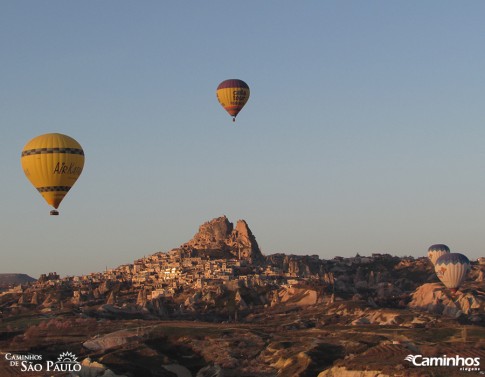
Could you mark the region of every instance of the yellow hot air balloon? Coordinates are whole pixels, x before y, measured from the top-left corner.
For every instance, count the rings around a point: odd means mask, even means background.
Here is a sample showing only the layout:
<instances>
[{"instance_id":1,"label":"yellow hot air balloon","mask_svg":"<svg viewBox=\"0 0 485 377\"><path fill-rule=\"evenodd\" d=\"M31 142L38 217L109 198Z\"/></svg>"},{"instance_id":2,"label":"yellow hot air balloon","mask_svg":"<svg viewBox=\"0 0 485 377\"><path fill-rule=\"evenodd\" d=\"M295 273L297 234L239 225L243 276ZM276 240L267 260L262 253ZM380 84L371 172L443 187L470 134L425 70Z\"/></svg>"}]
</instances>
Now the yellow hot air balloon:
<instances>
[{"instance_id":1,"label":"yellow hot air balloon","mask_svg":"<svg viewBox=\"0 0 485 377\"><path fill-rule=\"evenodd\" d=\"M21 159L21 164L26 176L43 197L49 205L57 209L63 199L79 177L83 169L84 163L84 152L80 144L74 139L66 135L55 133L51 133L38 136L28 142L22 150ZM59 215L57 210L53 210L50 215Z\"/></svg>"},{"instance_id":2,"label":"yellow hot air balloon","mask_svg":"<svg viewBox=\"0 0 485 377\"><path fill-rule=\"evenodd\" d=\"M250 91L249 87L244 81L237 79L230 79L226 80L219 84L216 91L217 98L220 103L227 112L233 117L233 121L249 99Z\"/></svg>"}]
</instances>

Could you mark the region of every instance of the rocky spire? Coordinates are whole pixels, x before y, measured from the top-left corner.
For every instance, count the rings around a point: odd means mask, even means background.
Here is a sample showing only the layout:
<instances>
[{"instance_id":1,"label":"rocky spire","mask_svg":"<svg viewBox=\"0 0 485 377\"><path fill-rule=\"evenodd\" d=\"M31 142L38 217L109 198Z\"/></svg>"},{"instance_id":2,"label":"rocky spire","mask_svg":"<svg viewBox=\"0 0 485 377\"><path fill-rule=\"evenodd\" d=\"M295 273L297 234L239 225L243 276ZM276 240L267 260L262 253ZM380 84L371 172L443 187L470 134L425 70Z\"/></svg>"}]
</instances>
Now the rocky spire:
<instances>
[{"instance_id":1,"label":"rocky spire","mask_svg":"<svg viewBox=\"0 0 485 377\"><path fill-rule=\"evenodd\" d=\"M475 281L479 282L483 282L485 280L484 277L485 273L484 269L480 269L477 277Z\"/></svg>"},{"instance_id":2,"label":"rocky spire","mask_svg":"<svg viewBox=\"0 0 485 377\"><path fill-rule=\"evenodd\" d=\"M253 261L258 261L264 258L263 257L258 244L255 237L252 233L248 225L245 220L238 220L236 227L231 234L231 241L233 249L237 249L237 255L238 259L250 259Z\"/></svg>"},{"instance_id":3,"label":"rocky spire","mask_svg":"<svg viewBox=\"0 0 485 377\"><path fill-rule=\"evenodd\" d=\"M106 304L111 305L115 305L116 301L116 296L114 291L111 291L111 292L107 300Z\"/></svg>"},{"instance_id":4,"label":"rocky spire","mask_svg":"<svg viewBox=\"0 0 485 377\"><path fill-rule=\"evenodd\" d=\"M146 293L143 289L139 291L136 303L136 305L143 307L146 305Z\"/></svg>"},{"instance_id":5,"label":"rocky spire","mask_svg":"<svg viewBox=\"0 0 485 377\"><path fill-rule=\"evenodd\" d=\"M31 300L31 304L36 305L38 305L38 293L36 292L34 292Z\"/></svg>"},{"instance_id":6,"label":"rocky spire","mask_svg":"<svg viewBox=\"0 0 485 377\"><path fill-rule=\"evenodd\" d=\"M49 307L53 305L55 300L54 299L53 295L49 293L45 299L42 304L43 307Z\"/></svg>"},{"instance_id":7,"label":"rocky spire","mask_svg":"<svg viewBox=\"0 0 485 377\"><path fill-rule=\"evenodd\" d=\"M82 305L81 304L81 294L80 290L77 290L73 291L73 297L71 299L72 304L78 306Z\"/></svg>"}]
</instances>

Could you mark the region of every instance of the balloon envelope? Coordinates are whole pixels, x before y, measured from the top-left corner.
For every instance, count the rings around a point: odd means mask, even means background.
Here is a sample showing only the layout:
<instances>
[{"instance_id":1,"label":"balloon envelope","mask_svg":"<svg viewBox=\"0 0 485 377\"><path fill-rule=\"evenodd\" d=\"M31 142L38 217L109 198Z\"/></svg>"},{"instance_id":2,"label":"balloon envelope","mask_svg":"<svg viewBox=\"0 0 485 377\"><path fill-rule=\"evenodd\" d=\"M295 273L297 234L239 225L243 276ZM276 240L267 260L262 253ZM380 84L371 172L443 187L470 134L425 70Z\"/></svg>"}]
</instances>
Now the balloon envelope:
<instances>
[{"instance_id":1,"label":"balloon envelope","mask_svg":"<svg viewBox=\"0 0 485 377\"><path fill-rule=\"evenodd\" d=\"M439 257L447 253L450 253L450 250L448 246L443 244L434 244L436 245L431 245L428 249L428 257L434 265Z\"/></svg>"},{"instance_id":2,"label":"balloon envelope","mask_svg":"<svg viewBox=\"0 0 485 377\"><path fill-rule=\"evenodd\" d=\"M217 88L216 94L218 100L225 110L232 116L234 121L238 114L245 105L249 99L250 91L249 87L244 81L237 79L231 79L221 82Z\"/></svg>"},{"instance_id":3,"label":"balloon envelope","mask_svg":"<svg viewBox=\"0 0 485 377\"><path fill-rule=\"evenodd\" d=\"M32 184L43 197L48 204L57 209L63 199L79 177L83 169L84 163L84 151L78 142L69 136L57 133L51 133L38 136L28 142L24 147L21 156L21 164L25 174Z\"/></svg>"},{"instance_id":4,"label":"balloon envelope","mask_svg":"<svg viewBox=\"0 0 485 377\"><path fill-rule=\"evenodd\" d=\"M462 254L458 253L446 253L437 259L435 265L435 271L438 277L446 287L452 289L456 290L460 286L466 275L470 269L470 262L466 256Z\"/></svg>"}]
</instances>

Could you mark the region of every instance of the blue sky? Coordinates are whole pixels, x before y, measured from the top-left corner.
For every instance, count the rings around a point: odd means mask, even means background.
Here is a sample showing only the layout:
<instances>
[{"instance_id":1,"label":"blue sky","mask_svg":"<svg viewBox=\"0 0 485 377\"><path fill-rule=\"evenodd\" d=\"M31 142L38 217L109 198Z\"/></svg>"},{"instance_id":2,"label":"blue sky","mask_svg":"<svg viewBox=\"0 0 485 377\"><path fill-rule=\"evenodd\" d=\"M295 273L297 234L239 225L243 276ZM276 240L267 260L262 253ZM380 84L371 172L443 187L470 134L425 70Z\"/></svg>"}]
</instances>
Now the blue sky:
<instances>
[{"instance_id":1,"label":"blue sky","mask_svg":"<svg viewBox=\"0 0 485 377\"><path fill-rule=\"evenodd\" d=\"M431 243L444 243L473 259L483 255L485 212L485 70L483 2L419 1L247 1L243 2L93 1L74 2L3 1L0 5L0 164L2 209L0 213L0 272L23 272L36 277L43 272L56 271L63 275L81 274L116 266L158 251L167 251L189 240L203 222L225 214L232 222L245 218L265 253L319 254L322 258L386 252L397 255L423 256ZM29 139L49 131L71 135L82 145L87 156L83 174L60 206L60 217L50 217L48 205L28 182L20 166L20 152ZM220 81L236 77L249 83L252 96L234 124L216 100L215 91Z\"/></svg>"}]
</instances>

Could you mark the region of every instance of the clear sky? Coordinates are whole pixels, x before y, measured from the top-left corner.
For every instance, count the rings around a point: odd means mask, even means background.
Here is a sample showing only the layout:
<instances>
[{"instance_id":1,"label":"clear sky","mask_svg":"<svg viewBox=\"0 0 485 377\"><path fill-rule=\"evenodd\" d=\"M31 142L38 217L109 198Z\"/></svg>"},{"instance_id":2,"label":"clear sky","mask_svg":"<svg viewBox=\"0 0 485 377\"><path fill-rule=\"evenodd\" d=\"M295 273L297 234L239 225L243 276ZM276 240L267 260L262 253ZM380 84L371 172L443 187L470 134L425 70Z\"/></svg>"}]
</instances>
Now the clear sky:
<instances>
[{"instance_id":1,"label":"clear sky","mask_svg":"<svg viewBox=\"0 0 485 377\"><path fill-rule=\"evenodd\" d=\"M6 1L0 1L0 256L0 272L20 272L34 276L54 270L63 275L82 274L117 266L158 251L167 251L189 240L203 222L225 214L231 222L246 219L264 253L318 254L323 258L387 252L396 255L424 256L430 244L443 243L473 259L485 255L485 30L483 1L184 1ZM48 216L50 208L24 176L20 163L20 151L31 138L52 131L73 136L84 148L86 159L83 174L61 204L59 217ZM221 80L239 77L250 85L251 97L234 124L216 100L215 90Z\"/></svg>"}]
</instances>

